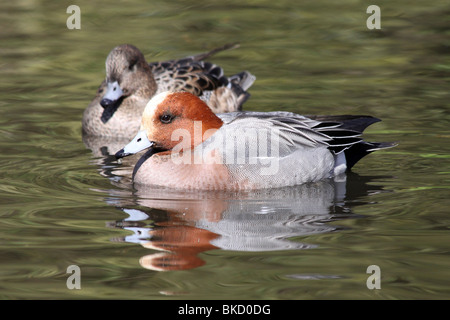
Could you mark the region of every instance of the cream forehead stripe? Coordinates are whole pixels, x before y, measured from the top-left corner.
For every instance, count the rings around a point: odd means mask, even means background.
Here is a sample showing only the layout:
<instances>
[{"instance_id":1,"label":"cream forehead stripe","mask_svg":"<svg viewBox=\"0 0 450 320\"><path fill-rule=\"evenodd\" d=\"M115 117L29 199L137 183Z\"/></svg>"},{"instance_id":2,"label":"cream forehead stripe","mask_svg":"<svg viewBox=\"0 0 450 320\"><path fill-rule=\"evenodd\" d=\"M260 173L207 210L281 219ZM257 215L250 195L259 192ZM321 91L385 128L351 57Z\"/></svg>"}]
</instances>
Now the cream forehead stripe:
<instances>
[{"instance_id":1,"label":"cream forehead stripe","mask_svg":"<svg viewBox=\"0 0 450 320\"><path fill-rule=\"evenodd\" d=\"M152 98L147 104L144 110L143 115L143 119L153 119L155 115L158 105L162 103L167 97L169 95L173 93L167 91L165 92L160 93Z\"/></svg>"}]
</instances>

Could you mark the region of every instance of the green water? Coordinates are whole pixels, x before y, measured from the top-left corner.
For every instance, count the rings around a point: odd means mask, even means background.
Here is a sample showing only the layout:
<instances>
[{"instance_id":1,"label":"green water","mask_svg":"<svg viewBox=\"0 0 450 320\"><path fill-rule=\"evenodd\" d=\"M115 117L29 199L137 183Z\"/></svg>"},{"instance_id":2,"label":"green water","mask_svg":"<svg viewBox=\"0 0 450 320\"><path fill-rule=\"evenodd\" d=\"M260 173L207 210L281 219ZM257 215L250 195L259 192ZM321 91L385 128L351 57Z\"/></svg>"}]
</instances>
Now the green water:
<instances>
[{"instance_id":1,"label":"green water","mask_svg":"<svg viewBox=\"0 0 450 320\"><path fill-rule=\"evenodd\" d=\"M450 4L446 1L378 1L374 3L359 1L209 1L207 5L186 1L84 1L68 2L21 0L0 3L0 150L0 299L417 299L450 299L449 280L450 96ZM373 154L361 161L343 183L326 182L263 193L207 194L157 191L141 195L121 176L117 163L86 147L81 136L81 116L104 76L104 61L109 51L120 43L132 43L141 49L149 61L177 58L206 51L229 42L240 42L241 48L219 54L210 59L231 74L247 69L257 77L246 110L285 110L305 114L369 114L384 120L367 129L367 140L400 142L398 147ZM366 25L368 4L378 4L381 9L381 30L369 30ZM81 30L68 30L66 25L68 5L77 4L81 10ZM81 272L81 289L69 290L66 285L69 265L79 265ZM366 287L369 265L379 265L381 290Z\"/></svg>"}]
</instances>

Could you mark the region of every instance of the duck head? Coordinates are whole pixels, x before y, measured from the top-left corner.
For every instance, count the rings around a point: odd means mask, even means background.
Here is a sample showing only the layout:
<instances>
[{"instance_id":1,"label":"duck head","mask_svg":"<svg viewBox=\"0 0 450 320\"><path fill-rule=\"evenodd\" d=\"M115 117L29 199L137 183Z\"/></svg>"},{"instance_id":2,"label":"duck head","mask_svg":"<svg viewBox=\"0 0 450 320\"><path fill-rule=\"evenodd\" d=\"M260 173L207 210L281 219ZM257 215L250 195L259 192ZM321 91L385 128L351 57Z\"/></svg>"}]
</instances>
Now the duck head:
<instances>
[{"instance_id":1,"label":"duck head","mask_svg":"<svg viewBox=\"0 0 450 320\"><path fill-rule=\"evenodd\" d=\"M187 92L163 92L153 97L147 104L143 113L140 130L132 141L122 149L116 153L116 158L122 158L126 156L131 155L148 148L152 148L155 150L168 151L183 143L183 150L194 148L212 135L215 131L221 127L223 123L199 97Z\"/></svg>"},{"instance_id":2,"label":"duck head","mask_svg":"<svg viewBox=\"0 0 450 320\"><path fill-rule=\"evenodd\" d=\"M99 103L105 109L109 107L117 105L124 98L133 94L151 97L155 92L156 84L149 66L140 50L131 45L126 44L115 47L109 54L106 60L106 92Z\"/></svg>"}]
</instances>

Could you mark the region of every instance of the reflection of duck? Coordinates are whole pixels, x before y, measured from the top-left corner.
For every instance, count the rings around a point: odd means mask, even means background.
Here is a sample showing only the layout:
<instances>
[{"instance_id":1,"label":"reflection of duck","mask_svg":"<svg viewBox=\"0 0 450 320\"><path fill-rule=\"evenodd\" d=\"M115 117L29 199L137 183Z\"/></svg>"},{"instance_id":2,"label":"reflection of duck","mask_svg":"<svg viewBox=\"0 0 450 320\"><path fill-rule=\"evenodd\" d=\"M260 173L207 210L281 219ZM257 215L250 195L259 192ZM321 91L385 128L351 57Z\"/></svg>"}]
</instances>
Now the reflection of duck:
<instances>
[{"instance_id":1,"label":"reflection of duck","mask_svg":"<svg viewBox=\"0 0 450 320\"><path fill-rule=\"evenodd\" d=\"M299 250L317 247L308 241L300 241L299 237L336 231L340 227L327 223L335 220L354 217L347 203L356 203L357 199L381 188L367 184L368 179L352 174L348 180L343 175L339 181L329 179L315 183L292 187L243 193L203 192L191 192L154 188L150 189L146 188L136 191L136 209L121 209L131 216L126 220L128 227L122 222L116 223L116 227L122 227L133 233L123 240L140 244L146 248L161 251L141 257L140 263L143 267L154 270L181 270L199 267L205 263L198 255L203 252L216 249L239 251ZM352 193L346 193L346 186L351 186ZM136 225L130 226L131 221L135 221ZM144 225L146 220L151 225Z\"/></svg>"},{"instance_id":2,"label":"reflection of duck","mask_svg":"<svg viewBox=\"0 0 450 320\"><path fill-rule=\"evenodd\" d=\"M344 193L339 188L345 188L345 182L336 182L332 180L321 181L321 182L292 187L270 190L243 195L229 194L203 194L204 198L188 201L168 201L163 199L173 198L172 192L163 191L166 198L160 199L153 190L150 198L146 197L149 193L144 189L138 189L137 194L139 198L138 203L146 207L161 209L171 212L172 220L181 219L194 225L199 228L208 230L220 236L211 243L218 247L227 250L250 251L262 251L310 248L307 244L289 241L292 236L305 235L332 231L336 228L321 222L330 218L330 208L334 204L336 195Z\"/></svg>"},{"instance_id":3,"label":"reflection of duck","mask_svg":"<svg viewBox=\"0 0 450 320\"><path fill-rule=\"evenodd\" d=\"M109 54L106 60L106 78L100 86L96 96L84 112L82 124L83 132L89 136L106 136L131 139L138 131L143 110L149 99L157 93L168 90L187 91L201 97L214 112L227 112L240 110L243 103L248 99L249 95L246 91L253 83L256 78L246 71L230 77L224 76L222 68L217 65L202 61L216 52L236 47L236 45L226 45L206 53L180 59L148 64L140 50L131 45L121 45L114 48Z\"/></svg>"},{"instance_id":4,"label":"reflection of duck","mask_svg":"<svg viewBox=\"0 0 450 320\"><path fill-rule=\"evenodd\" d=\"M91 136L83 135L83 141L86 147L92 151L92 158L91 160L92 164L97 165L99 173L103 176L107 177L112 181L120 180L124 177L131 177L133 170L133 168L143 154L144 153L137 153L136 155L126 158L121 161L122 166L118 164L117 160L112 154L120 148L126 143L126 140L122 138Z\"/></svg>"},{"instance_id":5,"label":"reflection of duck","mask_svg":"<svg viewBox=\"0 0 450 320\"><path fill-rule=\"evenodd\" d=\"M208 230L200 228L186 225L169 225L172 223L167 223L167 225L160 225L160 228L151 231L152 240L142 244L143 247L160 251L160 253L143 256L140 260L140 264L145 268L159 271L180 270L196 268L206 263L197 255L203 252L218 248L211 242L216 238L220 236Z\"/></svg>"}]
</instances>

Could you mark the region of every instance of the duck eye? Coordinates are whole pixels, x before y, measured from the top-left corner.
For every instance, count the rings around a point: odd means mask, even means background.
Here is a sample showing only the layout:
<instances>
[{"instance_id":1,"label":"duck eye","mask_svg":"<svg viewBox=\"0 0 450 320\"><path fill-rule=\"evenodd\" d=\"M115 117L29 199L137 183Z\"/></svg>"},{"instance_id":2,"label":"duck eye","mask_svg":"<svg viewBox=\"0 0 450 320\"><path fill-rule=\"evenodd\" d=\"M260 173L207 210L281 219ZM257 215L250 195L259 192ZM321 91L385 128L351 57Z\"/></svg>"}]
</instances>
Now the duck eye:
<instances>
[{"instance_id":1,"label":"duck eye","mask_svg":"<svg viewBox=\"0 0 450 320\"><path fill-rule=\"evenodd\" d=\"M172 121L174 117L170 114L165 114L161 116L160 119L161 122L167 124L171 122L172 122Z\"/></svg>"}]
</instances>

